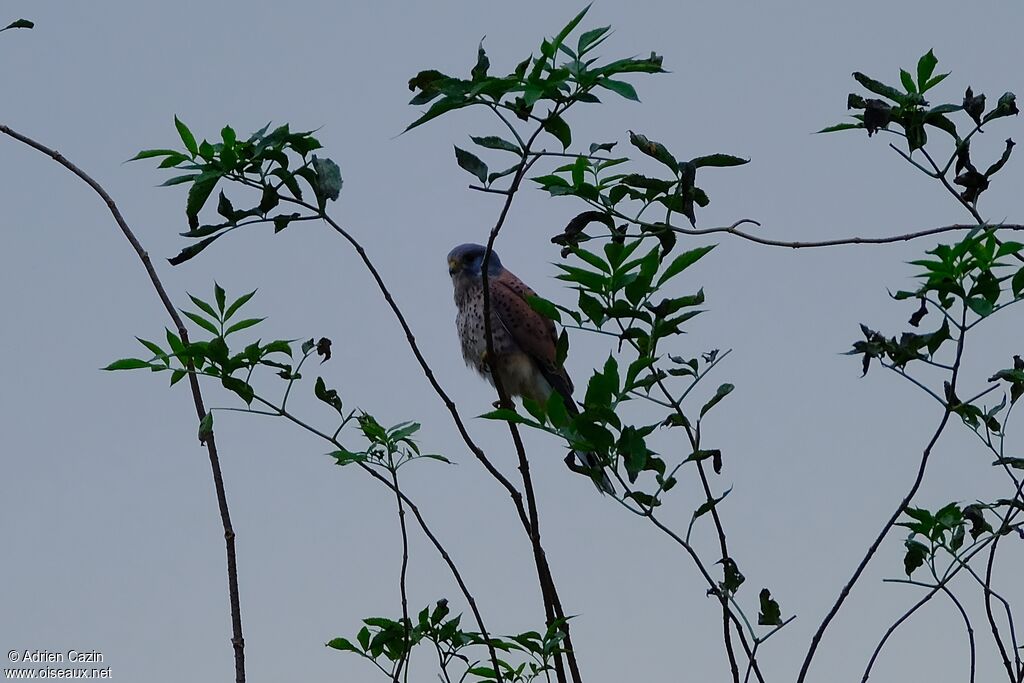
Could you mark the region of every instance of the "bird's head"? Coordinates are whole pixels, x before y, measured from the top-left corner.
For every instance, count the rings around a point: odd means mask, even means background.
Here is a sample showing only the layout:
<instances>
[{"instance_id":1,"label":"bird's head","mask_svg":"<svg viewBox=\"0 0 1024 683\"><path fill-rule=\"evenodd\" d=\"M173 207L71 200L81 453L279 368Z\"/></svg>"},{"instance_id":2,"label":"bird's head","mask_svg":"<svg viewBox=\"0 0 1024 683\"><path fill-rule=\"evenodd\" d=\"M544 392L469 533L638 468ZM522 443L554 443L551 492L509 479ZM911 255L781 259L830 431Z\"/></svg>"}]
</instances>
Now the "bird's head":
<instances>
[{"instance_id":1,"label":"bird's head","mask_svg":"<svg viewBox=\"0 0 1024 683\"><path fill-rule=\"evenodd\" d=\"M486 250L485 246L470 243L457 246L450 251L447 258L449 272L453 279L458 278L468 278L479 279ZM488 274L493 277L500 274L503 269L497 253L492 250L488 265Z\"/></svg>"}]
</instances>

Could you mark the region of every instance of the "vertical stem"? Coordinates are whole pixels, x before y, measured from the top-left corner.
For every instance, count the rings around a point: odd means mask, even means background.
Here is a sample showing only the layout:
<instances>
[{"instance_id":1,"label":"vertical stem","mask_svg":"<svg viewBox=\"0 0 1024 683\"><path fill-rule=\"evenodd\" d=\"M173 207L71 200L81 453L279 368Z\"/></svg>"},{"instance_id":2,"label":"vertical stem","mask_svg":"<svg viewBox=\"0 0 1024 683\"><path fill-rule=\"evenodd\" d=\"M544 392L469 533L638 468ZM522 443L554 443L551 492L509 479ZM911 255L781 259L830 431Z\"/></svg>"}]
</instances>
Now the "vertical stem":
<instances>
[{"instance_id":1,"label":"vertical stem","mask_svg":"<svg viewBox=\"0 0 1024 683\"><path fill-rule=\"evenodd\" d=\"M235 545L235 534L231 521L224 483L214 436L212 432L205 438L225 541L232 631L231 641L234 655L236 683L245 683L244 651L244 641L242 631ZM102 198L115 221L143 264L151 283L173 323L183 344L189 343L185 326L162 284L148 255L127 223L112 198L99 183L58 152L1 124L0 132L9 136L47 155L85 182ZM200 387L190 360L187 365L190 387L197 416L200 421L207 415Z\"/></svg>"},{"instance_id":2,"label":"vertical stem","mask_svg":"<svg viewBox=\"0 0 1024 683\"><path fill-rule=\"evenodd\" d=\"M389 468L396 498L402 541L402 558L399 584L402 608L403 626L405 649L405 657L399 661L394 676L394 683L398 683L400 673L404 667L405 680L408 680L408 673L410 653L410 635L411 623L409 619L407 589L407 572L409 559L408 536L405 518L405 511L397 475L397 468L392 461Z\"/></svg>"}]
</instances>

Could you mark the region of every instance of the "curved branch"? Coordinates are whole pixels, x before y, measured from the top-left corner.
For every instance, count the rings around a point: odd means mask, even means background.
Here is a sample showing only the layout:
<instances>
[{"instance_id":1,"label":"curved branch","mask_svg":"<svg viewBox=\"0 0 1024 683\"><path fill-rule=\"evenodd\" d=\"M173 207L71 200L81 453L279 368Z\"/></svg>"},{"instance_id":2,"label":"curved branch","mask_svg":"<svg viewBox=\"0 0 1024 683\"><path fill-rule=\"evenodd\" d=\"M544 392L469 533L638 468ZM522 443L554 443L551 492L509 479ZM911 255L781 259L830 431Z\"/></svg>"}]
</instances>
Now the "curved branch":
<instances>
[{"instance_id":1,"label":"curved branch","mask_svg":"<svg viewBox=\"0 0 1024 683\"><path fill-rule=\"evenodd\" d=\"M57 151L13 130L6 125L0 124L0 132L45 154L64 167L88 185L101 197L124 236L131 245L144 267L152 285L172 321L183 344L188 345L189 341L186 327L170 299L147 253L124 218L113 199L99 183ZM231 521L222 473L214 437L212 431L205 439L225 539L232 631L232 643L234 655L236 683L245 683L244 653L244 642L242 630L235 547L235 534ZM207 413L194 367L189 359L188 364L188 377L196 413L201 422Z\"/></svg>"}]
</instances>

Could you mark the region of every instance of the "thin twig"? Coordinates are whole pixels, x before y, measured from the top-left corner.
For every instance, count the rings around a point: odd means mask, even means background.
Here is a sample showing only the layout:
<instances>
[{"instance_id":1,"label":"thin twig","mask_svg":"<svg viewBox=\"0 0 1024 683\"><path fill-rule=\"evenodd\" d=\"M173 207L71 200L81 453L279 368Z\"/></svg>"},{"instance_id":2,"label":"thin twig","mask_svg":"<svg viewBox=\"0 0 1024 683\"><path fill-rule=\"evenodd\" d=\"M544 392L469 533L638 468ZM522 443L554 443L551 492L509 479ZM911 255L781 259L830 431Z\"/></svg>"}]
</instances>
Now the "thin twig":
<instances>
[{"instance_id":1,"label":"thin twig","mask_svg":"<svg viewBox=\"0 0 1024 683\"><path fill-rule=\"evenodd\" d=\"M476 601L453 559L430 528L416 504L390 480L364 462L356 462L357 466L376 480L394 492L413 515L422 531L444 560L467 602L488 648L492 664L498 670L497 656ZM254 400L275 411L276 415L286 419L312 434L319 437L339 449L344 447L335 437L327 434L257 394L254 394ZM501 675L499 670L497 676L500 683Z\"/></svg>"},{"instance_id":2,"label":"thin twig","mask_svg":"<svg viewBox=\"0 0 1024 683\"><path fill-rule=\"evenodd\" d=\"M952 413L946 405L939 424L922 453L917 474L909 490L893 513L883 526L859 563L854 573L841 590L839 595L814 634L798 675L797 683L804 682L812 660L825 631L847 598L880 545L916 494L922 482L932 450L946 426ZM957 368L962 352L962 342L956 361ZM953 385L956 380L954 371Z\"/></svg>"},{"instance_id":3,"label":"thin twig","mask_svg":"<svg viewBox=\"0 0 1024 683\"><path fill-rule=\"evenodd\" d=\"M565 635L565 655L574 683L582 683L571 640L568 623L565 619L540 539L539 517L527 455L517 426L511 422L507 422L519 461L519 469L523 482L529 516L529 525L526 529L531 542L544 602L548 628L558 619L562 619ZM510 185L497 220L489 235L481 267L484 329L487 359L491 363L495 356L494 351L490 293L488 268L493 251L493 246L506 220L515 196L528 170L539 157L529 159L531 147L543 128L538 126L523 146L523 157ZM499 373L492 369L490 376L495 386L501 406L511 405L511 399L504 387ZM561 653L557 652L555 658L556 675L560 683L567 683Z\"/></svg>"},{"instance_id":4,"label":"thin twig","mask_svg":"<svg viewBox=\"0 0 1024 683\"><path fill-rule=\"evenodd\" d=\"M122 233L131 245L144 267L151 283L173 323L183 344L188 347L189 341L186 327L168 295L148 255L124 218L113 199L99 183L57 151L13 130L6 125L0 124L0 132L45 154L67 169L87 184L102 198ZM225 541L232 631L232 644L234 656L236 683L245 683L244 653L244 642L242 630L235 547L235 533L232 526L218 452L212 430L205 439ZM188 364L188 379L197 416L201 422L207 413L194 367L190 358Z\"/></svg>"},{"instance_id":5,"label":"thin twig","mask_svg":"<svg viewBox=\"0 0 1024 683\"><path fill-rule=\"evenodd\" d=\"M398 683L399 671L404 668L406 681L408 680L409 660L411 654L410 645L410 635L411 625L408 609L407 580L407 573L409 561L409 554L408 533L405 520L405 511L398 480L397 467L392 461L389 468L396 498L401 535L402 547L402 557L399 584L403 619L404 657L398 661L393 683Z\"/></svg>"}]
</instances>

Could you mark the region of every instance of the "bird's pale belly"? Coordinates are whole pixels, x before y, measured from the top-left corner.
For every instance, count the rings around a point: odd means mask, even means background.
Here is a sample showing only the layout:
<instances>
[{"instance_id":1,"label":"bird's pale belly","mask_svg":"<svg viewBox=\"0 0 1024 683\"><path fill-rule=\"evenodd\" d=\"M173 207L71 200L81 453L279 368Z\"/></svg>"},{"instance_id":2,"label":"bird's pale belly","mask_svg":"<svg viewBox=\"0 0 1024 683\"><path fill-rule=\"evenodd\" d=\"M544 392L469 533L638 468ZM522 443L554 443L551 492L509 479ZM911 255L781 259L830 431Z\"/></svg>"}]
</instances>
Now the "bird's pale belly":
<instances>
[{"instance_id":1,"label":"bird's pale belly","mask_svg":"<svg viewBox=\"0 0 1024 683\"><path fill-rule=\"evenodd\" d=\"M521 351L498 320L492 319L493 358L486 362L486 338L481 311L471 304L460 310L456 321L463 356L466 363L493 384L492 368L499 373L504 388L510 395L528 397L539 402L545 402L551 390L551 386L528 355Z\"/></svg>"}]
</instances>

